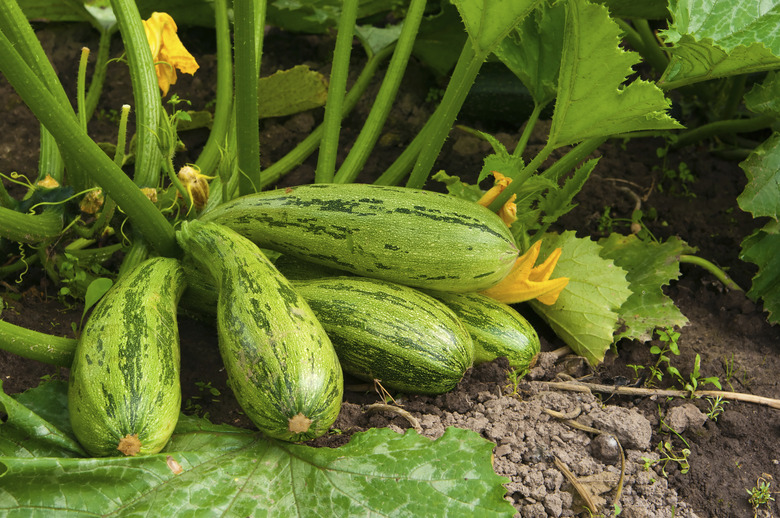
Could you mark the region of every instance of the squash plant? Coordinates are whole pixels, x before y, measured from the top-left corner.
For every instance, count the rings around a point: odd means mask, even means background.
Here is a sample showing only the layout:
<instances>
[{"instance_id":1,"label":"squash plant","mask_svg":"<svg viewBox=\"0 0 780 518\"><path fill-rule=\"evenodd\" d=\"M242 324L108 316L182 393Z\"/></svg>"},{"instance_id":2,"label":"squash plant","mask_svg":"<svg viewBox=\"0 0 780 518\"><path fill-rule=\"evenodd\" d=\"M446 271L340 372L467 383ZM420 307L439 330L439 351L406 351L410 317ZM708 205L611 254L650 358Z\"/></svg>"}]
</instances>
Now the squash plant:
<instances>
[{"instance_id":1,"label":"squash plant","mask_svg":"<svg viewBox=\"0 0 780 518\"><path fill-rule=\"evenodd\" d=\"M663 1L632 8L622 2L454 0L432 15L423 0L411 0L405 7L402 26L384 30L382 37L355 22L371 14L395 8L397 2L312 2L304 17L278 2L235 0L232 6L235 55L231 54L230 12L226 1L170 3L172 15L213 18L217 36L218 69L216 106L210 139L196 163L198 188L184 184L173 168L177 127L188 116L176 107L168 114L161 100L158 56L152 56L142 20L152 14L147 1L111 0L109 12L72 1L61 19L87 19L102 33L97 68L88 92L84 73L80 74L76 110L72 109L25 17L49 12L50 4L32 1L2 3L0 10L0 70L41 122L40 181L49 173L57 184L31 186L29 199L18 201L0 190L0 237L18 244L24 252L16 264L4 267L3 275L22 267L33 250L64 243L88 259L103 259L99 252L88 253L98 230L118 233L126 243L122 273L150 256L181 257L174 233L182 222L218 211L236 197L265 189L314 151L319 151L315 183L353 183L375 145L412 52L432 18L458 12L460 49L440 104L415 139L377 179L376 184L422 188L431 177L433 165L470 88L485 61L494 55L524 82L535 104L515 149L507 150L488 134L495 152L486 158L480 181L496 170L508 178L488 200L480 188L440 173L452 194L482 202L498 213L510 201L518 208L510 229L525 258L518 283L548 282L551 268L535 264L536 257L556 256L555 276L570 279L555 303L545 304L540 298L529 303L571 348L596 365L618 338L647 338L657 326L686 322L660 288L678 275L678 257L691 249L678 239L659 244L617 234L597 243L570 233L550 234L549 227L572 207L572 200L598 163L586 158L608 138L663 132L678 146L723 132L751 131L771 126L777 115L775 75L768 74L746 91L746 74L770 71L780 67L780 48L774 34L776 5L756 15L741 9L735 0L703 4L700 0L674 0L668 4L669 21L658 42L647 19L667 17ZM265 19L282 25L297 20L310 29L329 23L338 28L323 124L291 153L263 171L259 165L258 113L258 76ZM751 182L739 200L742 208L771 221L743 243L743 257L761 267L749 294L764 301L772 322L777 320L779 265L777 261L777 139L775 135L753 150L742 165ZM121 135L113 159L88 137L85 127L102 84L109 37L119 29L132 77L137 125L132 179L121 170L125 141ZM105 461L106 467L148 469L185 475L191 466L208 465L209 449L261 450L277 456L296 450L228 428L186 421L163 456ZM53 422L26 408L4 395L2 403L9 422L0 429L0 444L9 444L38 424L53 430L57 445L45 440L33 447L49 457L78 457L84 454L59 416ZM719 119L685 131L669 114L669 90L689 96L688 85L720 78L728 101ZM41 469L73 470L75 481L63 491L77 491L84 460L18 460L19 450L4 446L0 463L10 496L33 505L36 497L21 497ZM28 356L68 366L74 341L27 332L0 321L0 347ZM344 162L336 164L340 124L380 65L391 56L385 77L365 125ZM547 144L527 164L522 158L530 133L546 106L554 104ZM98 186L106 200L93 226L85 225L70 201L75 195L80 201ZM369 56L364 70L349 93L345 87L354 33ZM495 478L485 477L490 509L506 514ZM626 80L642 59L661 74L657 80ZM238 441L224 447L214 436L201 443L188 435L194 428ZM371 451L382 431L354 441L357 455ZM564 148L569 150L549 168L541 168L553 151ZM47 345L30 352L25 348L38 340ZM164 497L185 507L196 501ZM638 53L620 48L624 37ZM105 508L89 501L81 511ZM435 443L421 447L435 457ZM248 457L237 455L236 465L244 466ZM213 492L236 495L218 485ZM212 177L207 198L202 184ZM234 514L247 514L244 501ZM717 20L738 20L724 28ZM454 499L445 499L443 506L456 506ZM130 222L121 226L120 211ZM452 494L471 491L457 487Z\"/></svg>"}]
</instances>

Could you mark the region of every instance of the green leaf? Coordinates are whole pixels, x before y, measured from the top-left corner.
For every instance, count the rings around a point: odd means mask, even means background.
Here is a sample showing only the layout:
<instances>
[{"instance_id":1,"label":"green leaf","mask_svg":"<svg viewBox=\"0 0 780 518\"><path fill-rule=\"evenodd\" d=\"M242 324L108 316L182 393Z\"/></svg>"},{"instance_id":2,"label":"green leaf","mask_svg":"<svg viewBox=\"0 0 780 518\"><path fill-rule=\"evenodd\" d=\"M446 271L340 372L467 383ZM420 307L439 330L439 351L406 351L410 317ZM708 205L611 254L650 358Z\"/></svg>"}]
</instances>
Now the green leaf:
<instances>
[{"instance_id":1,"label":"green leaf","mask_svg":"<svg viewBox=\"0 0 780 518\"><path fill-rule=\"evenodd\" d=\"M774 133L771 137L754 150L740 166L747 176L748 182L744 190L737 198L738 204L743 211L752 213L754 217L760 217L767 216L777 220L780 213L780 133Z\"/></svg>"},{"instance_id":2,"label":"green leaf","mask_svg":"<svg viewBox=\"0 0 780 518\"><path fill-rule=\"evenodd\" d=\"M575 205L571 203L573 199L582 188L584 184L599 161L600 159L596 158L587 161L574 172L565 182L561 187L550 191L540 202L539 206L544 214L543 219L544 224L548 225L554 223L559 218L573 209Z\"/></svg>"},{"instance_id":3,"label":"green leaf","mask_svg":"<svg viewBox=\"0 0 780 518\"><path fill-rule=\"evenodd\" d=\"M64 446L72 443L55 424L68 419L65 407L47 410L53 424L0 391L0 404L8 419L0 425L0 515L15 514L20 516L95 515L197 516L207 512L209 516L407 516L513 516L515 508L504 499L506 479L495 474L490 460L494 445L473 432L451 427L435 442L412 431L402 435L387 429L375 429L354 435L348 444L337 449L312 447L268 440L256 433L226 425L213 425L206 420L182 415L169 445L163 453L142 457L72 458L76 452ZM25 397L26 404L38 409L66 400L66 383L59 382L31 391Z\"/></svg>"},{"instance_id":4,"label":"green leaf","mask_svg":"<svg viewBox=\"0 0 780 518\"><path fill-rule=\"evenodd\" d=\"M277 71L272 75L258 79L258 110L261 118L284 116L323 106L327 99L327 81L320 73L309 69L307 65L298 65L290 69Z\"/></svg>"},{"instance_id":5,"label":"green leaf","mask_svg":"<svg viewBox=\"0 0 780 518\"><path fill-rule=\"evenodd\" d=\"M780 223L772 221L743 241L742 246L741 259L758 265L760 271L753 277L751 289L746 294L753 300L763 299L764 309L769 313L768 322L775 324L780 323L780 253Z\"/></svg>"},{"instance_id":6,"label":"green leaf","mask_svg":"<svg viewBox=\"0 0 780 518\"><path fill-rule=\"evenodd\" d=\"M110 289L113 284L111 279L102 277L98 277L90 282L86 290L84 308L82 314L82 320L90 308Z\"/></svg>"},{"instance_id":7,"label":"green leaf","mask_svg":"<svg viewBox=\"0 0 780 518\"><path fill-rule=\"evenodd\" d=\"M415 57L441 77L448 75L456 64L462 48L467 37L457 10L449 1L443 0L441 4L441 9L438 13L426 16L422 20L414 43L413 52Z\"/></svg>"},{"instance_id":8,"label":"green leaf","mask_svg":"<svg viewBox=\"0 0 780 518\"><path fill-rule=\"evenodd\" d=\"M780 2L776 0L763 1L760 6L752 4L750 9L747 4L732 0L670 0L670 11L672 19L669 29L661 33L666 42L673 44L671 61L659 83L666 83L665 88L673 88L704 80L772 69L780 67L780 33L776 30L780 22Z\"/></svg>"},{"instance_id":9,"label":"green leaf","mask_svg":"<svg viewBox=\"0 0 780 518\"><path fill-rule=\"evenodd\" d=\"M489 54L515 27L525 17L533 10L540 0L453 0L459 11L467 31L478 54Z\"/></svg>"},{"instance_id":10,"label":"green leaf","mask_svg":"<svg viewBox=\"0 0 780 518\"><path fill-rule=\"evenodd\" d=\"M756 83L748 93L744 97L745 106L754 113L780 115L780 75L774 72L769 72L764 80L760 83Z\"/></svg>"},{"instance_id":11,"label":"green leaf","mask_svg":"<svg viewBox=\"0 0 780 518\"><path fill-rule=\"evenodd\" d=\"M5 421L0 420L0 458L7 457L29 458L36 457L73 457L86 455L84 451L71 435L69 422L66 427L53 424L23 404L24 398L20 402L2 392L2 381L0 381L0 414L4 413L8 416ZM65 382L53 382L44 385L50 385L54 390L31 389L38 390L38 400L42 402L39 407L42 412L56 415L56 410L52 410L52 405L62 405L66 400L65 394L66 386ZM2 492L0 488L0 510L2 503ZM61 425L66 424L66 420L58 419ZM1 460L0 462L0 477L3 472Z\"/></svg>"},{"instance_id":12,"label":"green leaf","mask_svg":"<svg viewBox=\"0 0 780 518\"><path fill-rule=\"evenodd\" d=\"M521 22L519 26L504 39L494 53L523 83L529 91L536 105L545 106L555 98L563 44L562 35L564 28L566 9L564 3L554 3L551 7L546 0Z\"/></svg>"},{"instance_id":13,"label":"green leaf","mask_svg":"<svg viewBox=\"0 0 780 518\"><path fill-rule=\"evenodd\" d=\"M355 26L355 34L364 46L370 50L372 54L375 54L398 40L403 26L403 22L398 24L382 28L369 25Z\"/></svg>"},{"instance_id":14,"label":"green leaf","mask_svg":"<svg viewBox=\"0 0 780 518\"><path fill-rule=\"evenodd\" d=\"M577 238L572 230L559 235L545 234L540 257L547 257L555 248L562 247L561 256L553 273L553 278L568 277L570 281L554 305L548 306L531 300L531 306L551 327L555 332L575 353L584 357L593 365L600 363L613 341L613 334L618 324L618 311L631 294L625 271L611 260L601 257L601 246L587 238Z\"/></svg>"},{"instance_id":15,"label":"green leaf","mask_svg":"<svg viewBox=\"0 0 780 518\"><path fill-rule=\"evenodd\" d=\"M666 18L668 14L667 4L668 0L645 0L638 2L635 0L597 0L594 3L604 4L609 10L612 16L616 18L629 18L652 19L661 20Z\"/></svg>"},{"instance_id":16,"label":"green leaf","mask_svg":"<svg viewBox=\"0 0 780 518\"><path fill-rule=\"evenodd\" d=\"M445 171L440 170L431 177L434 180L444 183L449 194L464 199L475 202L481 198L484 192L478 185L465 183L459 177L448 175Z\"/></svg>"},{"instance_id":17,"label":"green leaf","mask_svg":"<svg viewBox=\"0 0 780 518\"><path fill-rule=\"evenodd\" d=\"M584 0L570 0L567 4L567 13L560 75L558 79L559 89L548 144L557 147L593 138L642 130L655 130L681 128L680 124L665 113L670 104L661 90L651 83L641 80L636 80L627 85L622 85L629 74L633 73L632 66L639 62L637 53L622 51L619 46L621 32L605 7L588 3Z\"/></svg>"},{"instance_id":18,"label":"green leaf","mask_svg":"<svg viewBox=\"0 0 780 518\"><path fill-rule=\"evenodd\" d=\"M603 248L601 256L607 259L612 259L616 265L627 271L626 279L630 282L631 295L619 310L622 325L614 340L625 338L645 341L652 339L655 328L681 327L687 323L687 319L674 304L673 300L663 293L662 287L679 277L679 255L694 251L677 237L672 237L662 244L641 240L634 235L626 236L614 233L598 242Z\"/></svg>"}]
</instances>

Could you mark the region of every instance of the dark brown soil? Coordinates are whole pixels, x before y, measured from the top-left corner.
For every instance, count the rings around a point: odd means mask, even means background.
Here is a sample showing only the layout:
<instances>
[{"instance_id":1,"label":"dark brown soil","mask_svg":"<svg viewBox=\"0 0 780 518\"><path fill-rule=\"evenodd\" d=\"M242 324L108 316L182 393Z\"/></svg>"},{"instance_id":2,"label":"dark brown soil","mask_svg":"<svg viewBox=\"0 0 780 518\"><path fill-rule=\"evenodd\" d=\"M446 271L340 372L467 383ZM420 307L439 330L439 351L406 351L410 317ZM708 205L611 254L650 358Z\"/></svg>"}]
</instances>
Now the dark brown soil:
<instances>
[{"instance_id":1,"label":"dark brown soil","mask_svg":"<svg viewBox=\"0 0 780 518\"><path fill-rule=\"evenodd\" d=\"M622 516L752 516L747 493L761 476L780 485L780 411L748 403L729 402L718 419L686 424L683 414L695 421L710 409L706 400L597 396L545 390L537 381L553 379L558 372L590 376L593 381L612 385L636 380L631 365L653 365L649 343L622 341L594 372L572 357L548 363L520 386L519 396L508 396L505 364L498 362L472 370L454 392L440 397L405 397L401 402L419 421L424 434L435 437L448 425L474 429L496 443L496 471L511 478L507 492L523 516L571 516L583 509L551 460L555 454L580 477L595 476L613 480L617 469L601 443L587 433L565 427L543 412L544 408L565 412L579 407L583 423L617 434L627 451L628 464ZM738 284L748 288L756 268L739 260L740 241L758 225L735 204L746 178L736 162L719 159L700 146L669 153L667 169L685 162L697 180L688 184L661 181L663 165L655 151L664 144L659 138L608 142L596 153L602 157L591 180L577 197L578 206L560 221L560 229L575 229L580 236L602 237L605 207L615 221L611 230L628 233L628 224L616 220L630 217L637 194L646 215L644 222L658 239L676 235L698 249L697 254L725 268ZM767 324L762 309L739 292L728 290L699 267L683 264L681 278L666 289L690 323L680 331L681 355L671 360L686 376L700 353L702 375L720 377L725 389L776 398L780 397L780 330ZM182 316L184 412L206 414L212 421L250 427L227 387L216 345L216 332L210 324ZM57 289L35 267L18 283L16 277L3 278L4 320L44 332L72 337L71 323L81 320L81 307L68 307L57 301ZM434 107L425 100L429 89L441 87L421 65L412 64L383 138L360 179L369 181L398 155ZM0 79L0 136L0 173L20 172L33 179L37 173L38 125L4 80ZM333 41L329 38L292 36L272 31L264 43L263 74L302 63L327 74ZM39 35L70 94L74 93L78 53L83 45L97 48L95 32L83 25L41 25ZM195 77L184 76L172 90L192 102L192 109L205 109L214 96L215 58L211 31L184 28L182 38L202 65ZM347 441L350 433L374 426L411 427L404 418L385 412L365 414L363 405L380 400L373 391L349 392L336 427L342 432L315 441L320 446L337 446ZM300 140L322 119L322 110L261 122L263 164L272 163ZM114 141L117 128L108 115L132 99L127 70L121 62L110 65L104 96L89 131L99 141ZM454 128L436 167L469 179L479 171L489 145ZM67 377L67 371L0 352L0 374L5 392L16 393L37 385L44 376ZM690 449L690 471L683 474L676 462L667 463L665 480L659 464L647 472L641 457L658 459L657 443L668 438L678 451L685 446L678 435L662 432L661 419L677 424ZM459 122L497 133L502 141L515 142L521 128L465 118ZM341 139L346 149L361 127L372 96L346 122ZM204 130L181 135L189 149L180 157L182 164L196 156L207 135ZM313 181L314 158L283 179L283 186ZM547 352L563 345L544 325L533 319ZM780 506L776 501L770 509L778 515ZM22 192L3 182L17 196ZM533 320L526 307L517 308Z\"/></svg>"}]
</instances>

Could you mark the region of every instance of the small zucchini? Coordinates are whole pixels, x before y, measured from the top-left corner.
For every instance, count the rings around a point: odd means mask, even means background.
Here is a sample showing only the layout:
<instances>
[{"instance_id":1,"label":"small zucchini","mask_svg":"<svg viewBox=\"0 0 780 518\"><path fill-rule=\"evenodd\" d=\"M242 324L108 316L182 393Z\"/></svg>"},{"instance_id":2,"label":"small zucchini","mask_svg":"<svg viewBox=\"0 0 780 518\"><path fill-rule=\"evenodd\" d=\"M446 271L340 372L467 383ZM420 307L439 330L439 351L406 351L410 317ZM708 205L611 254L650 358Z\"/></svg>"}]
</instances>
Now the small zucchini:
<instances>
[{"instance_id":1,"label":"small zucchini","mask_svg":"<svg viewBox=\"0 0 780 518\"><path fill-rule=\"evenodd\" d=\"M228 226L261 246L315 263L364 276L382 279L405 285L435 290L462 292L483 290L496 284L509 273L518 255L518 250L507 227L496 214L476 203L445 194L408 188L359 184L314 184L251 194L228 202L203 215L201 219Z\"/></svg>"},{"instance_id":2,"label":"small zucchini","mask_svg":"<svg viewBox=\"0 0 780 518\"><path fill-rule=\"evenodd\" d=\"M540 351L540 341L535 330L525 318L510 306L478 293L432 293L432 295L452 309L468 330L473 340L475 353L475 364L492 361L501 357L507 357L511 366L517 370L524 370L533 366Z\"/></svg>"},{"instance_id":3,"label":"small zucchini","mask_svg":"<svg viewBox=\"0 0 780 518\"><path fill-rule=\"evenodd\" d=\"M69 378L68 399L70 420L76 437L88 453L95 456L150 454L160 451L168 441L178 420L181 405L179 336L176 317L178 300L184 288L184 275L177 260L164 258L153 258L145 261L121 277L97 304L86 322L77 344Z\"/></svg>"},{"instance_id":4,"label":"small zucchini","mask_svg":"<svg viewBox=\"0 0 780 518\"><path fill-rule=\"evenodd\" d=\"M332 340L344 371L362 379L371 380L378 379L384 387L410 393L438 394L452 390L473 362L473 345L467 330L451 310L430 296L415 289L381 280L359 277L333 277L327 278L293 281L294 289L306 299Z\"/></svg>"},{"instance_id":5,"label":"small zucchini","mask_svg":"<svg viewBox=\"0 0 780 518\"><path fill-rule=\"evenodd\" d=\"M289 441L307 440L325 434L339 414L343 393L343 375L334 349L325 331L306 302L292 287L255 244L219 223L184 222L176 236L188 259L209 273L210 280L218 292L217 319L220 352L227 371L229 383L240 405L256 426L268 436Z\"/></svg>"}]
</instances>

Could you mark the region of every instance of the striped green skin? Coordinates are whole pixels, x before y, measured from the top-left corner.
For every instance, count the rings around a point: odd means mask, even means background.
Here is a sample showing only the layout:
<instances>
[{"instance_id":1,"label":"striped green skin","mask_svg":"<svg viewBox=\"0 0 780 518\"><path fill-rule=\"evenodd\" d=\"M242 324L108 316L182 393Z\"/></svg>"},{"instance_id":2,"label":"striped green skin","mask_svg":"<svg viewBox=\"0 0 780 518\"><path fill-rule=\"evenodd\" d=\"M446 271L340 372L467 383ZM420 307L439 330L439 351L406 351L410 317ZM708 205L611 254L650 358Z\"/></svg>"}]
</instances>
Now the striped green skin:
<instances>
[{"instance_id":1,"label":"striped green skin","mask_svg":"<svg viewBox=\"0 0 780 518\"><path fill-rule=\"evenodd\" d=\"M315 438L327 432L339 414L343 393L343 375L334 349L326 333L305 301L276 269L254 243L222 225L193 221L182 225L177 238L188 257L208 272L218 292L217 321L220 351L232 390L246 414L260 430L268 436L288 441L301 441ZM310 426L303 430L296 427L294 417L312 420Z\"/></svg>"},{"instance_id":2,"label":"striped green skin","mask_svg":"<svg viewBox=\"0 0 780 518\"><path fill-rule=\"evenodd\" d=\"M507 357L511 366L519 371L533 366L540 351L540 343L537 333L526 319L510 306L478 293L457 294L453 293L432 293L432 295L452 309L468 330L473 340L475 353L475 364L492 361L501 357Z\"/></svg>"},{"instance_id":3,"label":"striped green skin","mask_svg":"<svg viewBox=\"0 0 780 518\"><path fill-rule=\"evenodd\" d=\"M294 289L305 298L330 336L344 371L362 379L378 379L385 388L411 393L436 394L447 392L455 386L473 362L473 346L468 332L452 311L431 297L413 288L375 279L356 277L334 277L328 278L293 281Z\"/></svg>"},{"instance_id":4,"label":"striped green skin","mask_svg":"<svg viewBox=\"0 0 780 518\"><path fill-rule=\"evenodd\" d=\"M319 264L361 275L428 289L460 292L477 291L493 286L509 273L518 255L518 250L507 227L496 214L473 202L434 192L407 188L357 184L315 184L252 194L226 203L203 215L201 219L223 224L250 238L260 246L292 255Z\"/></svg>"},{"instance_id":5,"label":"striped green skin","mask_svg":"<svg viewBox=\"0 0 780 518\"><path fill-rule=\"evenodd\" d=\"M83 329L77 345L69 379L68 398L70 420L76 437L88 453L94 456L123 455L118 449L120 438L137 433L140 442L140 454L156 453L164 447L171 435L177 422L181 407L179 337L176 317L178 301L184 288L184 275L177 260L165 258L153 258L145 261L121 277L96 305Z\"/></svg>"}]
</instances>

